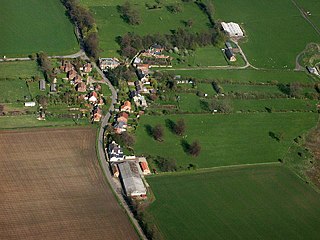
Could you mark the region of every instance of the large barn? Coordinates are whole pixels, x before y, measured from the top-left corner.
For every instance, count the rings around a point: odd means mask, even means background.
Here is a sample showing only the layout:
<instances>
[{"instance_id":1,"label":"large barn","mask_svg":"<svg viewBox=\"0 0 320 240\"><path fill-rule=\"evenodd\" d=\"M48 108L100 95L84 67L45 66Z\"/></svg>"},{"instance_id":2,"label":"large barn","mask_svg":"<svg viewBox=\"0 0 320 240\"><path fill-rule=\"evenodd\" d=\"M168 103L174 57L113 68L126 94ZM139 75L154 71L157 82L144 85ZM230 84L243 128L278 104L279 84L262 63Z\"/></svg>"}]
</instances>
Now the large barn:
<instances>
[{"instance_id":1,"label":"large barn","mask_svg":"<svg viewBox=\"0 0 320 240\"><path fill-rule=\"evenodd\" d=\"M239 24L232 22L227 23L225 22L221 22L221 25L223 29L228 35L230 37L243 37L244 35L244 34L239 25Z\"/></svg>"},{"instance_id":2,"label":"large barn","mask_svg":"<svg viewBox=\"0 0 320 240\"><path fill-rule=\"evenodd\" d=\"M118 164L118 168L119 168L121 179L126 193L128 197L137 198L145 198L146 196L147 191L144 185L140 175L139 169L139 165L134 161L128 161Z\"/></svg>"}]
</instances>

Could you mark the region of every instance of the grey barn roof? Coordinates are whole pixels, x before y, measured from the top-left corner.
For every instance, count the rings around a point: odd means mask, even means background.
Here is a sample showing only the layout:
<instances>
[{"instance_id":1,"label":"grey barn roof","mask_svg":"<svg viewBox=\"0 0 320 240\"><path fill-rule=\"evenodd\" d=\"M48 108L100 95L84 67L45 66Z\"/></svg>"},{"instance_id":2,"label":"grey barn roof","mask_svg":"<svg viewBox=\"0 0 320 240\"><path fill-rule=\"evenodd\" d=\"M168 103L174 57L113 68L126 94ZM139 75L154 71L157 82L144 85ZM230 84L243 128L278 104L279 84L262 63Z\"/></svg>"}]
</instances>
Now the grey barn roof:
<instances>
[{"instance_id":1,"label":"grey barn roof","mask_svg":"<svg viewBox=\"0 0 320 240\"><path fill-rule=\"evenodd\" d=\"M125 161L127 162L120 163L118 166L121 176L124 187L127 195L130 196L134 196L145 195L146 193L146 189L141 178L139 171L139 167L137 163L133 161L131 162Z\"/></svg>"}]
</instances>

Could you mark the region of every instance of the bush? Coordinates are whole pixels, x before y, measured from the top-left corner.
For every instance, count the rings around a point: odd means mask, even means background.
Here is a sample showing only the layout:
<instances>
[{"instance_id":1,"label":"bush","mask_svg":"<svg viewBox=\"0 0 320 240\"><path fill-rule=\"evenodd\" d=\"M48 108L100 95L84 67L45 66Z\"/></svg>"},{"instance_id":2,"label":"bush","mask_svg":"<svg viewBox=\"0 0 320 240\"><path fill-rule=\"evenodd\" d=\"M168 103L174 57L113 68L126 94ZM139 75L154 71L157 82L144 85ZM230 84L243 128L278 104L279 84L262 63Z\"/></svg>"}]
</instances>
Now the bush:
<instances>
[{"instance_id":1,"label":"bush","mask_svg":"<svg viewBox=\"0 0 320 240\"><path fill-rule=\"evenodd\" d=\"M158 157L154 160L157 165L161 171L166 172L178 171L177 170L176 161L172 159L166 159L162 157Z\"/></svg>"},{"instance_id":2,"label":"bush","mask_svg":"<svg viewBox=\"0 0 320 240\"><path fill-rule=\"evenodd\" d=\"M189 152L192 156L196 157L200 154L201 150L201 147L199 141L194 141L189 147Z\"/></svg>"},{"instance_id":3,"label":"bush","mask_svg":"<svg viewBox=\"0 0 320 240\"><path fill-rule=\"evenodd\" d=\"M159 124L155 126L152 131L152 134L155 140L159 141L163 141L164 130L162 126Z\"/></svg>"}]
</instances>

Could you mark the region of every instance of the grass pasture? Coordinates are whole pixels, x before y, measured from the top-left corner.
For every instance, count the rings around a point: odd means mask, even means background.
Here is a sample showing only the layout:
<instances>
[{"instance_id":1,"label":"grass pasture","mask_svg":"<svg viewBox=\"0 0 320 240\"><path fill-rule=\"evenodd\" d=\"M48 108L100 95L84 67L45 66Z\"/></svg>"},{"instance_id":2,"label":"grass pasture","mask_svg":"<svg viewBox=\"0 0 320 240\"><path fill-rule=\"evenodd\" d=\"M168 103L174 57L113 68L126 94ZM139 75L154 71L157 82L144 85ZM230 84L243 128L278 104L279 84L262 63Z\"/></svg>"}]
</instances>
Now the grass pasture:
<instances>
[{"instance_id":1,"label":"grass pasture","mask_svg":"<svg viewBox=\"0 0 320 240\"><path fill-rule=\"evenodd\" d=\"M43 77L42 73L40 72L37 64L36 61L16 61L12 62L1 62L0 65L0 79L4 79L6 78L10 79L21 78L31 78L32 76L36 76Z\"/></svg>"},{"instance_id":2,"label":"grass pasture","mask_svg":"<svg viewBox=\"0 0 320 240\"><path fill-rule=\"evenodd\" d=\"M119 205L105 180L98 163L95 150L96 134L95 128L75 128L61 129L44 129L17 131L0 131L0 179L1 191L0 200L1 222L0 239L116 239L139 239L133 227L124 212Z\"/></svg>"},{"instance_id":3,"label":"grass pasture","mask_svg":"<svg viewBox=\"0 0 320 240\"><path fill-rule=\"evenodd\" d=\"M318 231L320 227L320 209L319 194L289 171L281 166L255 166L257 167L237 168L204 172L156 176L148 177L147 180L152 189L156 199L146 211L152 218L164 237L171 240L178 239L265 239L319 239Z\"/></svg>"},{"instance_id":4,"label":"grass pasture","mask_svg":"<svg viewBox=\"0 0 320 240\"><path fill-rule=\"evenodd\" d=\"M163 6L159 9L148 10L145 4L155 4L155 0L147 0L143 1L135 0L130 1L139 12L142 20L141 24L137 26L133 26L125 23L117 9L117 5L121 5L126 1L122 0L100 1L102 0L81 0L80 2L90 9L96 19L99 31L100 45L103 51L100 56L110 57L110 56L118 56L117 50L119 50L119 46L116 41L117 36L122 36L128 32L134 32L141 35L160 33L164 33L169 34L171 30L186 26L184 22L190 19L194 19L194 23L191 29L193 31L200 31L208 29L209 22L207 16L193 3L183 3L183 11L174 15L168 11L166 6L177 2L174 0L169 0L163 1Z\"/></svg>"},{"instance_id":5,"label":"grass pasture","mask_svg":"<svg viewBox=\"0 0 320 240\"><path fill-rule=\"evenodd\" d=\"M166 125L167 119L175 121L183 116L176 115L158 116L142 116L136 131L136 143L134 148L137 155L141 154L145 155L160 156L168 158L174 158L177 162L177 166L184 168L190 163L196 164L200 168L204 168L231 165L260 163L267 162L276 162L284 156L287 150L292 143L294 138L307 131L317 124L318 115L314 113L252 113L248 114L231 114L227 115L221 114L193 114L183 115L186 125L186 130L185 137L179 137L171 132ZM199 140L202 149L200 155L196 158L191 156L184 151L185 141L190 144L195 140ZM157 124L161 124L164 128L164 142L156 142L148 133L148 127L153 127ZM283 135L283 139L278 141L272 137L272 133Z\"/></svg>"},{"instance_id":6,"label":"grass pasture","mask_svg":"<svg viewBox=\"0 0 320 240\"><path fill-rule=\"evenodd\" d=\"M178 74L182 76L189 77L193 77L201 80L202 79L229 81L244 83L249 82L258 82L265 83L278 81L276 82L281 83L285 84L297 82L306 83L310 83L314 82L313 78L309 77L303 72L286 71L270 70L265 71L263 70L253 70L249 69L241 70L197 70L194 69L190 70L175 70L173 74Z\"/></svg>"},{"instance_id":7,"label":"grass pasture","mask_svg":"<svg viewBox=\"0 0 320 240\"><path fill-rule=\"evenodd\" d=\"M265 1L245 0L241 1L225 0L213 0L215 8L215 19L223 21L233 21L241 24L246 34L246 38L241 45L251 64L257 67L272 69L293 69L295 66L295 61L296 57L305 47L309 42L319 42L319 36L309 23L302 17L299 11L290 0L284 0L280 1L274 0ZM304 36L298 38L295 36Z\"/></svg>"},{"instance_id":8,"label":"grass pasture","mask_svg":"<svg viewBox=\"0 0 320 240\"><path fill-rule=\"evenodd\" d=\"M31 1L17 0L13 1L1 0L1 4L0 13L1 17L0 32L0 56L14 57L25 56L29 54L44 51L51 55L68 54L77 52L79 48L74 31L73 26L66 16L64 7L59 0L48 0L44 1L40 0L29 0Z\"/></svg>"}]
</instances>

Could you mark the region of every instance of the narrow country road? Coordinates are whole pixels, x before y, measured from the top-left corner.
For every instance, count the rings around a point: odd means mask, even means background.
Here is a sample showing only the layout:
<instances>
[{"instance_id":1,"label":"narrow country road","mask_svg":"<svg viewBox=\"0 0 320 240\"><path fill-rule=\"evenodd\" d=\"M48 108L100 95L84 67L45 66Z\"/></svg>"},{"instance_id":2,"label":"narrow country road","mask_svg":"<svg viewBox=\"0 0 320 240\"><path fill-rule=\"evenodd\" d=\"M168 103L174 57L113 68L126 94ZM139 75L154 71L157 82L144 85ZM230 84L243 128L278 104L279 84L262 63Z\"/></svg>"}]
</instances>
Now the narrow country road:
<instances>
[{"instance_id":1,"label":"narrow country road","mask_svg":"<svg viewBox=\"0 0 320 240\"><path fill-rule=\"evenodd\" d=\"M122 191L115 182L112 176L109 168L109 164L107 161L104 148L104 132L105 128L108 123L111 116L110 112L114 110L114 105L117 100L117 92L109 80L105 76L103 72L99 69L97 65L93 62L93 66L99 73L102 77L105 82L109 87L112 93L112 98L110 107L108 113L104 117L101 122L101 124L98 136L98 153L100 158L101 164L102 169L108 181L110 186L115 194L116 194L120 204L125 210L132 223L133 223L138 232L140 236L143 240L147 240L147 239L138 222L133 215L123 196Z\"/></svg>"}]
</instances>

